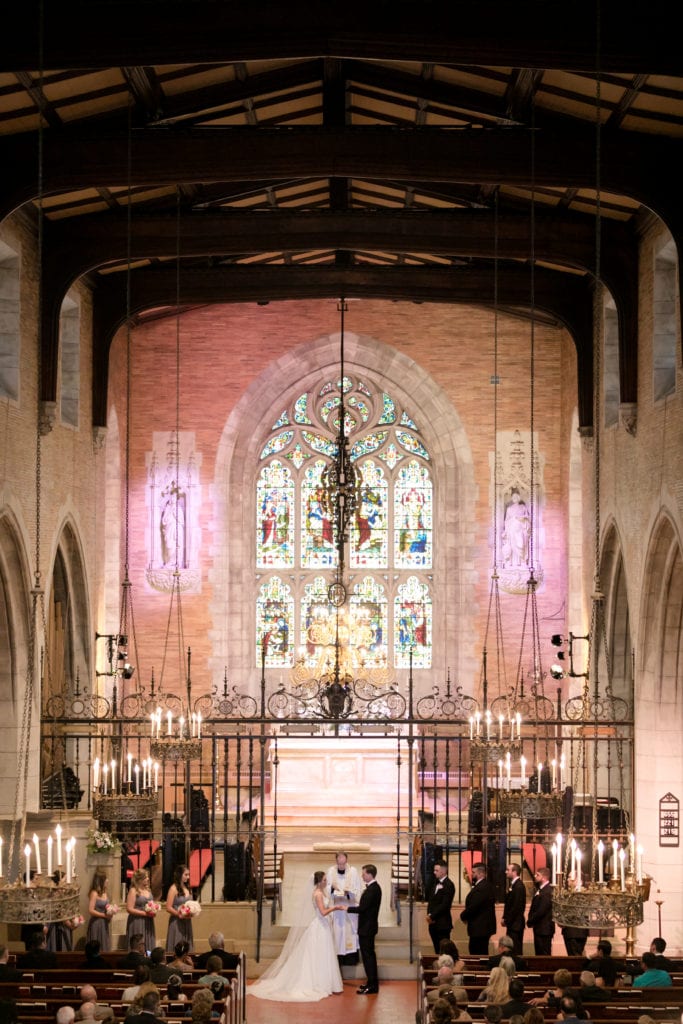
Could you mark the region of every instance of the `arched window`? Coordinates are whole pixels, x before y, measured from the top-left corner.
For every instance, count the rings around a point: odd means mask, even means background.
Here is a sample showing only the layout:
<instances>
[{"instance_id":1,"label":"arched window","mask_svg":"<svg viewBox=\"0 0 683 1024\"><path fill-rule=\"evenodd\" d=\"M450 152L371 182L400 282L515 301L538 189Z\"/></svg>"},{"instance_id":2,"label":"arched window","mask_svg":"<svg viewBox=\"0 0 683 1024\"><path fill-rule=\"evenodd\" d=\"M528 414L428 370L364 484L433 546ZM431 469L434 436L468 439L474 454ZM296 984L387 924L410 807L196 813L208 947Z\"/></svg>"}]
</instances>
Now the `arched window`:
<instances>
[{"instance_id":1,"label":"arched window","mask_svg":"<svg viewBox=\"0 0 683 1024\"><path fill-rule=\"evenodd\" d=\"M360 477L358 501L350 531L348 561L348 599L343 615L345 633L366 667L407 668L412 653L414 667L432 666L432 571L434 562L433 487L430 455L422 438L418 419L368 378L344 376L345 433L349 441L349 451ZM342 381L330 379L294 398L263 437L256 480L255 560L259 583L257 599L255 649L258 664L267 638L266 667L292 667L297 657L314 666L325 648L334 644L329 623L338 621L327 596L337 563L333 529L324 493L324 471L336 450Z\"/></svg>"}]
</instances>

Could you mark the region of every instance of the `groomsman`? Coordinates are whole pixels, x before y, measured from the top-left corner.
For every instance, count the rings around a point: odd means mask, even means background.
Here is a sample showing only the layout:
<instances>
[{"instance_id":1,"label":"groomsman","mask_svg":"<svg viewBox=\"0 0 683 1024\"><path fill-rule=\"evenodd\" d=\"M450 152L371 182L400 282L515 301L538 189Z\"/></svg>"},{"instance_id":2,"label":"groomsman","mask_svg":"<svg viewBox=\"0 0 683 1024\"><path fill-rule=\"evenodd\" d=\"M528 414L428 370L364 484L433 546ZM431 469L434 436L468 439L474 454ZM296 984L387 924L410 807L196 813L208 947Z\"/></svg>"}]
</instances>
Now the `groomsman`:
<instances>
[{"instance_id":1,"label":"groomsman","mask_svg":"<svg viewBox=\"0 0 683 1024\"><path fill-rule=\"evenodd\" d=\"M550 883L550 873L549 868L538 868L534 876L538 887L537 891L532 899L526 925L534 930L534 950L536 955L550 955L555 926L552 916L552 887Z\"/></svg>"},{"instance_id":2,"label":"groomsman","mask_svg":"<svg viewBox=\"0 0 683 1024\"><path fill-rule=\"evenodd\" d=\"M377 963L375 948L375 939L378 929L378 919L382 895L380 886L376 880L377 870L376 866L372 864L365 864L361 870L361 876L366 886L361 896L357 906L349 906L346 911L350 914L358 914L358 934L361 956L366 974L366 983L357 990L357 994L377 994L379 989Z\"/></svg>"},{"instance_id":3,"label":"groomsman","mask_svg":"<svg viewBox=\"0 0 683 1024\"><path fill-rule=\"evenodd\" d=\"M466 897L464 909L460 915L461 920L467 923L467 928L469 939L469 954L483 956L487 955L490 939L496 930L495 899L495 889L493 885L486 877L486 866L482 863L477 863L472 866L472 887Z\"/></svg>"},{"instance_id":4,"label":"groomsman","mask_svg":"<svg viewBox=\"0 0 683 1024\"><path fill-rule=\"evenodd\" d=\"M447 877L447 867L445 861L439 860L434 863L434 879L428 896L427 915L428 929L432 940L435 953L439 954L441 940L450 938L453 925L451 914L451 908L455 895L455 888L453 882Z\"/></svg>"},{"instance_id":5,"label":"groomsman","mask_svg":"<svg viewBox=\"0 0 683 1024\"><path fill-rule=\"evenodd\" d=\"M513 954L521 956L523 952L523 937L525 925L526 891L521 875L521 866L516 863L510 863L506 870L506 875L510 882L510 886L505 896L502 923L506 928L507 936L513 940Z\"/></svg>"}]
</instances>

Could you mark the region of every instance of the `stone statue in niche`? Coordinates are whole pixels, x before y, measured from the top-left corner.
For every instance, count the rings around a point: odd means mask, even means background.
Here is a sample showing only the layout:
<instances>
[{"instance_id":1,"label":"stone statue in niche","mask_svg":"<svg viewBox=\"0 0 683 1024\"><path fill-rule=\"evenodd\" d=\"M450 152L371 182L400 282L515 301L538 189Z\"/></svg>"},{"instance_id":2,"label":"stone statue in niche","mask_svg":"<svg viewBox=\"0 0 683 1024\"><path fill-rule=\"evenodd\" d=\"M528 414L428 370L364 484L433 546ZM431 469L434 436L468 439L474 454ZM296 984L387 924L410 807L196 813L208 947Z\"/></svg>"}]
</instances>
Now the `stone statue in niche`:
<instances>
[{"instance_id":1,"label":"stone statue in niche","mask_svg":"<svg viewBox=\"0 0 683 1024\"><path fill-rule=\"evenodd\" d=\"M199 459L194 446L193 433L155 432L153 436L153 448L147 455L148 475L147 501L149 509L147 582L153 589L168 593L176 584L183 591L198 592L202 584L197 555L199 540L199 502L201 491L198 480Z\"/></svg>"},{"instance_id":2,"label":"stone statue in niche","mask_svg":"<svg viewBox=\"0 0 683 1024\"><path fill-rule=\"evenodd\" d=\"M529 564L529 546L531 531L531 521L529 509L518 490L513 490L505 512L501 551L503 568L513 568Z\"/></svg>"},{"instance_id":3,"label":"stone statue in niche","mask_svg":"<svg viewBox=\"0 0 683 1024\"><path fill-rule=\"evenodd\" d=\"M174 479L161 492L161 509L159 522L161 546L161 559L163 566L170 566L182 569L187 568L186 549L186 494Z\"/></svg>"}]
</instances>

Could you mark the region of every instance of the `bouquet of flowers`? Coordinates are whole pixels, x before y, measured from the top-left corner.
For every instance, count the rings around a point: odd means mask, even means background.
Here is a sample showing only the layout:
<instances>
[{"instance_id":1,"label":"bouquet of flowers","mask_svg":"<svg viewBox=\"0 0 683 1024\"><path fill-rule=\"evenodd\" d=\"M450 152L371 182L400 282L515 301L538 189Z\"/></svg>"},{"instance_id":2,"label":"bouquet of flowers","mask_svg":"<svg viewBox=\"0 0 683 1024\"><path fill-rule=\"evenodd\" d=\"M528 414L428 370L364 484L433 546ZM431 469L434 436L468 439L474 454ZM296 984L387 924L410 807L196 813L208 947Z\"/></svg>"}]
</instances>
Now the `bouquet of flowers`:
<instances>
[{"instance_id":1,"label":"bouquet of flowers","mask_svg":"<svg viewBox=\"0 0 683 1024\"><path fill-rule=\"evenodd\" d=\"M198 901L192 900L187 900L185 903L181 904L178 910L178 916L182 918L195 917L201 913L201 906Z\"/></svg>"},{"instance_id":2,"label":"bouquet of flowers","mask_svg":"<svg viewBox=\"0 0 683 1024\"><path fill-rule=\"evenodd\" d=\"M113 903L108 903L105 908L105 912L108 917L113 917L117 913L118 913L120 908L117 904Z\"/></svg>"},{"instance_id":3,"label":"bouquet of flowers","mask_svg":"<svg viewBox=\"0 0 683 1024\"><path fill-rule=\"evenodd\" d=\"M85 920L82 914L77 914L70 919L70 925L72 929L74 929L83 924Z\"/></svg>"},{"instance_id":4,"label":"bouquet of flowers","mask_svg":"<svg viewBox=\"0 0 683 1024\"><path fill-rule=\"evenodd\" d=\"M145 905L144 910L147 916L154 917L158 913L160 909L160 904L153 900L149 900Z\"/></svg>"},{"instance_id":5,"label":"bouquet of flowers","mask_svg":"<svg viewBox=\"0 0 683 1024\"><path fill-rule=\"evenodd\" d=\"M117 855L121 849L121 844L117 837L111 832L92 828L87 832L88 840L86 847L88 853L93 854L110 852Z\"/></svg>"}]
</instances>

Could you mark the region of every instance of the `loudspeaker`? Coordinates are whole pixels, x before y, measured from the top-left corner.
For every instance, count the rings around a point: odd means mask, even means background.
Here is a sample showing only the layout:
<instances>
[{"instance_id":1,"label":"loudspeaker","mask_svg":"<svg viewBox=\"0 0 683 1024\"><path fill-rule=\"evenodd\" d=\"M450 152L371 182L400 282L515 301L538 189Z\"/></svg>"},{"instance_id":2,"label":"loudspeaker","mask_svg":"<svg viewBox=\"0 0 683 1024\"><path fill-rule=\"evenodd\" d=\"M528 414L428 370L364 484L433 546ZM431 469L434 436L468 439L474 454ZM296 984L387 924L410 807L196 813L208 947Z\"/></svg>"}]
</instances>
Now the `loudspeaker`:
<instances>
[{"instance_id":1,"label":"loudspeaker","mask_svg":"<svg viewBox=\"0 0 683 1024\"><path fill-rule=\"evenodd\" d=\"M248 872L245 842L227 843L224 850L224 873L223 900L227 902L242 900L246 898L248 883Z\"/></svg>"}]
</instances>

